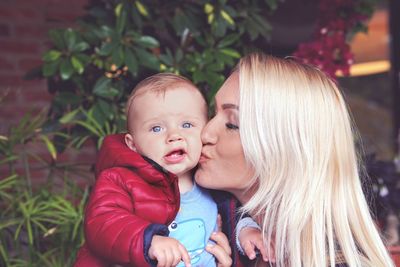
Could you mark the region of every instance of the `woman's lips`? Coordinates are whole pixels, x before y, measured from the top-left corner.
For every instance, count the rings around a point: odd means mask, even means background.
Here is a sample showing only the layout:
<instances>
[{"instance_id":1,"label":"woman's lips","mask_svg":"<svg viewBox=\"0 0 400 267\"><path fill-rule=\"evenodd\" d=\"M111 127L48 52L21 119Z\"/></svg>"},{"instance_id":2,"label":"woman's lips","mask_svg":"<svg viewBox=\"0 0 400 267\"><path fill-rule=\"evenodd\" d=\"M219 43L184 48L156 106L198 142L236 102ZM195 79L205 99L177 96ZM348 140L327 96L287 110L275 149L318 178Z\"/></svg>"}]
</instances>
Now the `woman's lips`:
<instances>
[{"instance_id":1,"label":"woman's lips","mask_svg":"<svg viewBox=\"0 0 400 267\"><path fill-rule=\"evenodd\" d=\"M170 153L169 153L165 156L164 157L165 162L169 164L174 164L179 163L184 160L185 156L186 158L186 153L182 150L177 150Z\"/></svg>"},{"instance_id":2,"label":"woman's lips","mask_svg":"<svg viewBox=\"0 0 400 267\"><path fill-rule=\"evenodd\" d=\"M200 165L202 163L208 162L207 161L211 158L209 157L205 154L201 153L201 155L199 161Z\"/></svg>"}]
</instances>

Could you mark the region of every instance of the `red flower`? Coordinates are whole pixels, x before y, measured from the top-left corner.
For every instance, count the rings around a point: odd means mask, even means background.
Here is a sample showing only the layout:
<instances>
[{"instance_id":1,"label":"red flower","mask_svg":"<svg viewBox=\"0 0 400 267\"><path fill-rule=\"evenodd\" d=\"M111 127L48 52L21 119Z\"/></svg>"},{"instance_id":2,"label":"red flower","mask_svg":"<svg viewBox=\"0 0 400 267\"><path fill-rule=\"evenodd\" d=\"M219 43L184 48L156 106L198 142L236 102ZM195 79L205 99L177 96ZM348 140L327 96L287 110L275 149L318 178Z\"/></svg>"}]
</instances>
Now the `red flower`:
<instances>
[{"instance_id":1,"label":"red flower","mask_svg":"<svg viewBox=\"0 0 400 267\"><path fill-rule=\"evenodd\" d=\"M354 27L365 22L368 16L362 13L360 8L362 0L355 0L351 1L345 0L321 0L319 7L319 17L317 23L318 27L314 35L314 40L303 44L299 44L298 48L293 55L303 62L316 66L333 78L335 78L338 71L345 75L349 75L349 71L354 57L347 40L346 37Z\"/></svg>"}]
</instances>

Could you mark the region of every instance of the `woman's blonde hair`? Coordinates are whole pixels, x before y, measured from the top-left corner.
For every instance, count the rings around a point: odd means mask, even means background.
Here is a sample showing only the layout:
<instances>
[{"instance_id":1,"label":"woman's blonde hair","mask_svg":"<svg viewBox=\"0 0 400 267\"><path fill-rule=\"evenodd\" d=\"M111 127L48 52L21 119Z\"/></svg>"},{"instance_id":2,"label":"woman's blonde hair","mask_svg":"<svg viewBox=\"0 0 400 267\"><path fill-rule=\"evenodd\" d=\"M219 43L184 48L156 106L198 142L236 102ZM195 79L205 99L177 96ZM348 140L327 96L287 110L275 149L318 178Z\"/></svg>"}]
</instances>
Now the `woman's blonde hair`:
<instances>
[{"instance_id":1,"label":"woman's blonde hair","mask_svg":"<svg viewBox=\"0 0 400 267\"><path fill-rule=\"evenodd\" d=\"M343 98L335 83L320 71L313 67L301 64L289 59L280 59L262 54L250 54L240 60L237 68L240 82L240 134L246 159L256 170L251 184L257 188L255 193L249 202L242 209L260 219L265 242L274 242L277 266L334 266L344 260L349 267L362 266L380 267L394 266L371 217L362 189L350 118Z\"/></svg>"}]
</instances>

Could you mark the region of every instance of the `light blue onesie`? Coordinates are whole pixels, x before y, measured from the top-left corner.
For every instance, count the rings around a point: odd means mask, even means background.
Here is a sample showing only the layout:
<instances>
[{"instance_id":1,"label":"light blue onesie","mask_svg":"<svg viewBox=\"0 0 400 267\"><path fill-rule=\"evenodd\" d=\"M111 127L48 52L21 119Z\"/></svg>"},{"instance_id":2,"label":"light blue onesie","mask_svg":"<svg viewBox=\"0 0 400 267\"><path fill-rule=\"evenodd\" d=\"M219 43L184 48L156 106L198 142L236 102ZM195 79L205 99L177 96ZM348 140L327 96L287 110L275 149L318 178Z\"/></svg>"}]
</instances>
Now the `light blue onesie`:
<instances>
[{"instance_id":1,"label":"light blue onesie","mask_svg":"<svg viewBox=\"0 0 400 267\"><path fill-rule=\"evenodd\" d=\"M194 183L193 189L181 195L181 202L180 209L174 221L168 227L170 232L169 236L179 240L186 248L191 258L191 263L192 267L212 267L216 266L214 256L207 252L205 248L213 231L217 230L217 207L209 193ZM180 262L176 267L184 267L184 263Z\"/></svg>"}]
</instances>

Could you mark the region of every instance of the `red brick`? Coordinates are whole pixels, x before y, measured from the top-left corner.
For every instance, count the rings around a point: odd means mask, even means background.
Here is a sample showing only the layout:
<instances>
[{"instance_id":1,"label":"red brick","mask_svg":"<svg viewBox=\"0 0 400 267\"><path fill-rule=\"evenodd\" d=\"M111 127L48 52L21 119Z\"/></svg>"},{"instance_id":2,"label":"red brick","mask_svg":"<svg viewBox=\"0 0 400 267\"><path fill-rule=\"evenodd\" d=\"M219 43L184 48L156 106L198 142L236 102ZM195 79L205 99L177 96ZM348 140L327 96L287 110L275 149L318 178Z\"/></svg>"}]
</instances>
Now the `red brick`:
<instances>
[{"instance_id":1,"label":"red brick","mask_svg":"<svg viewBox=\"0 0 400 267\"><path fill-rule=\"evenodd\" d=\"M77 19L85 14L84 10L79 6L77 7L69 7L61 8L57 5L47 7L44 18L46 22L65 22L74 23Z\"/></svg>"},{"instance_id":2,"label":"red brick","mask_svg":"<svg viewBox=\"0 0 400 267\"><path fill-rule=\"evenodd\" d=\"M19 59L18 65L19 69L25 71L29 71L33 69L34 68L41 66L43 63L39 56L38 58L24 58L20 60Z\"/></svg>"},{"instance_id":3,"label":"red brick","mask_svg":"<svg viewBox=\"0 0 400 267\"><path fill-rule=\"evenodd\" d=\"M12 90L11 88L7 88L1 91L0 92L0 97L1 101L3 104L9 102L16 102L19 98L21 94L21 91L19 90Z\"/></svg>"},{"instance_id":4,"label":"red brick","mask_svg":"<svg viewBox=\"0 0 400 267\"><path fill-rule=\"evenodd\" d=\"M1 73L0 76L0 84L3 86L17 85L21 84L22 77L17 75L6 75Z\"/></svg>"},{"instance_id":5,"label":"red brick","mask_svg":"<svg viewBox=\"0 0 400 267\"><path fill-rule=\"evenodd\" d=\"M11 70L11 71L15 70L15 62L11 61L13 60L8 59L3 56L0 56L0 70Z\"/></svg>"},{"instance_id":6,"label":"red brick","mask_svg":"<svg viewBox=\"0 0 400 267\"><path fill-rule=\"evenodd\" d=\"M15 6L5 5L0 5L0 19L2 18L7 19L13 21L28 21L31 23L34 21L41 21L43 20L39 10L42 10L36 6L36 7L33 6L29 8L24 8Z\"/></svg>"},{"instance_id":7,"label":"red brick","mask_svg":"<svg viewBox=\"0 0 400 267\"><path fill-rule=\"evenodd\" d=\"M47 89L39 91L37 90L31 90L27 89L22 95L23 102L24 101L28 103L45 103L50 104L51 100L52 100L53 96L48 93L47 90Z\"/></svg>"},{"instance_id":8,"label":"red brick","mask_svg":"<svg viewBox=\"0 0 400 267\"><path fill-rule=\"evenodd\" d=\"M65 8L68 4L71 6L82 6L82 7L89 1L87 0L67 0L69 1L61 0L33 0L29 1L23 0L14 0L12 1L18 5L27 6L34 6L32 5L41 6L56 5L57 3L60 8ZM5 0L1 0L3 1Z\"/></svg>"},{"instance_id":9,"label":"red brick","mask_svg":"<svg viewBox=\"0 0 400 267\"><path fill-rule=\"evenodd\" d=\"M40 54L40 48L38 44L39 43L28 42L24 42L13 40L4 40L0 42L0 50L2 53L31 54Z\"/></svg>"},{"instance_id":10,"label":"red brick","mask_svg":"<svg viewBox=\"0 0 400 267\"><path fill-rule=\"evenodd\" d=\"M2 127L6 125L8 127L7 128L12 125L17 125L20 120L26 112L21 108L13 108L3 109L3 106L0 110L0 113L2 118L0 119L1 125Z\"/></svg>"},{"instance_id":11,"label":"red brick","mask_svg":"<svg viewBox=\"0 0 400 267\"><path fill-rule=\"evenodd\" d=\"M0 37L9 37L10 35L10 29L9 25L2 23L0 23Z\"/></svg>"},{"instance_id":12,"label":"red brick","mask_svg":"<svg viewBox=\"0 0 400 267\"><path fill-rule=\"evenodd\" d=\"M31 37L43 39L47 37L47 32L48 34L47 27L46 29L45 25L38 25L40 24L34 25L30 25L24 24L26 25L19 25L15 26L15 36L17 36L19 38L31 38Z\"/></svg>"},{"instance_id":13,"label":"red brick","mask_svg":"<svg viewBox=\"0 0 400 267\"><path fill-rule=\"evenodd\" d=\"M44 80L25 80L23 79L23 75L16 75L0 73L0 88L17 87L36 88L43 87L44 85Z\"/></svg>"}]
</instances>

